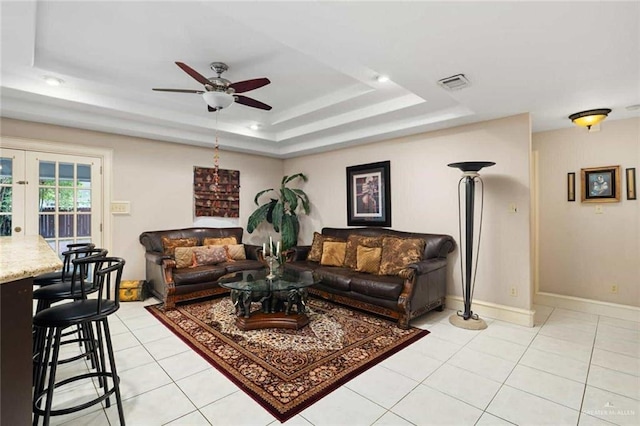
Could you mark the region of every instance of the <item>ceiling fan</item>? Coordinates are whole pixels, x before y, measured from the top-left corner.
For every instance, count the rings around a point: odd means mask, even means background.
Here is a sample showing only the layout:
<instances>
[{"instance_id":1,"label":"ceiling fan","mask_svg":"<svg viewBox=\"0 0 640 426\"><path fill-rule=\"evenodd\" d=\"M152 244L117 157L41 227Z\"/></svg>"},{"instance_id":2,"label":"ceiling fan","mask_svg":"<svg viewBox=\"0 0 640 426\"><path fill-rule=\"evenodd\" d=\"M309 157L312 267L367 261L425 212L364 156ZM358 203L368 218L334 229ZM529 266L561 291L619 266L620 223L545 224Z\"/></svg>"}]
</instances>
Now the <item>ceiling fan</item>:
<instances>
[{"instance_id":1,"label":"ceiling fan","mask_svg":"<svg viewBox=\"0 0 640 426\"><path fill-rule=\"evenodd\" d=\"M210 112L219 110L227 107L234 102L259 109L268 110L272 110L271 106L249 97L237 94L246 92L260 88L270 83L270 79L264 78L253 79L232 83L226 79L221 77L221 74L228 69L227 64L220 62L212 62L209 67L217 73L217 77L206 78L189 66L181 62L175 62L179 67L197 81L204 85L204 90L154 88L151 90L169 92L201 94Z\"/></svg>"}]
</instances>

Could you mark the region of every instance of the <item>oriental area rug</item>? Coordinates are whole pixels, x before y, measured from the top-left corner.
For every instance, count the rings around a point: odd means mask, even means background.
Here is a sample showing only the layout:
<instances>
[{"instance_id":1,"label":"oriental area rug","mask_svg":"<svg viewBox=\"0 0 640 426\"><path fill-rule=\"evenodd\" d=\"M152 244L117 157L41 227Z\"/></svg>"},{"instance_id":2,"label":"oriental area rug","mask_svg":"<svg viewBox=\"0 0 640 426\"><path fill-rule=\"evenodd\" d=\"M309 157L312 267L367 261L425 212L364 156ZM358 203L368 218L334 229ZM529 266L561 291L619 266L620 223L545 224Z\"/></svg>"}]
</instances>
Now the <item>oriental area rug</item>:
<instances>
[{"instance_id":1,"label":"oriental area rug","mask_svg":"<svg viewBox=\"0 0 640 426\"><path fill-rule=\"evenodd\" d=\"M235 309L228 297L178 306L173 310L165 311L158 305L146 307L150 312L204 358L280 421L285 421L376 364L428 334L428 331L412 328L405 330L398 328L394 322L324 301L310 298L307 307L309 324L299 330L278 329L272 328L259 330L241 331L235 325Z\"/></svg>"}]
</instances>

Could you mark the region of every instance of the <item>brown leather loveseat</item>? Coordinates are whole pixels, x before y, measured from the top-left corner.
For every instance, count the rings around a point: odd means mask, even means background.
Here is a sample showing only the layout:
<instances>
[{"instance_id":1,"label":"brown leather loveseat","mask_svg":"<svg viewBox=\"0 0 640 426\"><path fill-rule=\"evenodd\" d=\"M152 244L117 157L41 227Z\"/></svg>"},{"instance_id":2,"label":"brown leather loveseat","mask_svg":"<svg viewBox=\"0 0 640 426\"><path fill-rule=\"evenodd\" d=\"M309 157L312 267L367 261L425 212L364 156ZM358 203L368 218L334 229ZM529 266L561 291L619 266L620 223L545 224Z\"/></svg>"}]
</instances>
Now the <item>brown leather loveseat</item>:
<instances>
[{"instance_id":1,"label":"brown leather loveseat","mask_svg":"<svg viewBox=\"0 0 640 426\"><path fill-rule=\"evenodd\" d=\"M145 248L146 268L146 279L151 293L165 303L165 309L172 309L179 302L201 298L224 293L229 291L218 285L217 280L222 276L229 273L245 270L260 269L264 267L263 263L259 261L257 250L262 248L256 245L242 244L243 229L238 227L230 228L206 228L203 227L143 232L138 239ZM205 248L206 239L221 240L235 238L235 248L244 249L243 256L238 256L235 260L229 257L222 261L212 264L199 265L193 258L195 263L181 268L176 262L176 258L169 245L181 247Z\"/></svg>"},{"instance_id":2,"label":"brown leather loveseat","mask_svg":"<svg viewBox=\"0 0 640 426\"><path fill-rule=\"evenodd\" d=\"M285 267L300 270L313 270L323 278L320 283L309 288L309 294L396 319L400 328L408 328L410 320L433 309L443 310L445 301L446 287L447 255L455 249L455 242L451 236L439 234L408 233L384 228L365 227L367 228L323 228L321 234L314 233L314 243L310 246L298 246L291 249ZM408 256L400 250L396 253L389 249L385 255L385 245L380 248L383 260L390 257L405 263L398 272L388 271L361 272L360 264L355 270L352 257L351 266L347 265L349 257L349 245L351 245L351 258L357 243L357 256L373 249L365 247L368 241L375 242L371 246L381 246L380 239L391 246L394 241L401 245L403 241L418 242L413 257ZM307 259L316 244L316 239L320 240L326 249L331 242L347 242L347 254L343 265L328 266L321 261ZM362 240L362 237L374 237L369 240ZM418 253L423 246L423 253ZM364 242L362 247L358 242Z\"/></svg>"}]
</instances>

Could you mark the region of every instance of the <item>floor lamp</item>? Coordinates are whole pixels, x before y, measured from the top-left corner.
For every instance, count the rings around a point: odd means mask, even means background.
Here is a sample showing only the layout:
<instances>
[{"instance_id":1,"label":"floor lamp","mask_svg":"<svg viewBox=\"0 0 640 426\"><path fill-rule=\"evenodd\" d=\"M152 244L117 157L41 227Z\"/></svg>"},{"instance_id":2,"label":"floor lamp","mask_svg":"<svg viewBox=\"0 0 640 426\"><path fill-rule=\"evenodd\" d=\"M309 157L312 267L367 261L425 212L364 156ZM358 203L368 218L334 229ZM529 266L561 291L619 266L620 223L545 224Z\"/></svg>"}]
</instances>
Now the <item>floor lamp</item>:
<instances>
[{"instance_id":1,"label":"floor lamp","mask_svg":"<svg viewBox=\"0 0 640 426\"><path fill-rule=\"evenodd\" d=\"M464 311L459 311L450 317L450 323L461 328L479 330L487 327L485 322L472 312L471 307L475 282L481 234L484 192L483 182L478 172L483 168L493 166L495 162L461 162L448 164L448 166L460 169L463 173L458 185L459 227L459 236L461 247L460 259L462 286L464 301ZM477 235L477 243L475 253L475 263L473 262L474 256L473 250L474 246L475 204L476 183L480 183L479 225ZM465 196L464 211L464 241L462 227L463 217L461 198L461 189L464 185Z\"/></svg>"}]
</instances>

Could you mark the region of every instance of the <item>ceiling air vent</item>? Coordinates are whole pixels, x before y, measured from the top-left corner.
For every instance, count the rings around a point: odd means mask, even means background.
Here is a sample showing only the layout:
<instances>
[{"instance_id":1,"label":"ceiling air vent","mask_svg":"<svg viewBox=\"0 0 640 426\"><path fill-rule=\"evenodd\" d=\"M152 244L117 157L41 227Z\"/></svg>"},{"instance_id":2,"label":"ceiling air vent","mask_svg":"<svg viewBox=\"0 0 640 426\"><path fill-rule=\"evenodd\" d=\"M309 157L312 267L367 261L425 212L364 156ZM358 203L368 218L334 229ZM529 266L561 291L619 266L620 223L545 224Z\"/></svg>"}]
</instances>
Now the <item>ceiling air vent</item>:
<instances>
[{"instance_id":1,"label":"ceiling air vent","mask_svg":"<svg viewBox=\"0 0 640 426\"><path fill-rule=\"evenodd\" d=\"M442 79L438 81L438 84L444 88L451 91L458 90L465 88L470 86L470 81L466 78L464 74L460 74Z\"/></svg>"}]
</instances>

